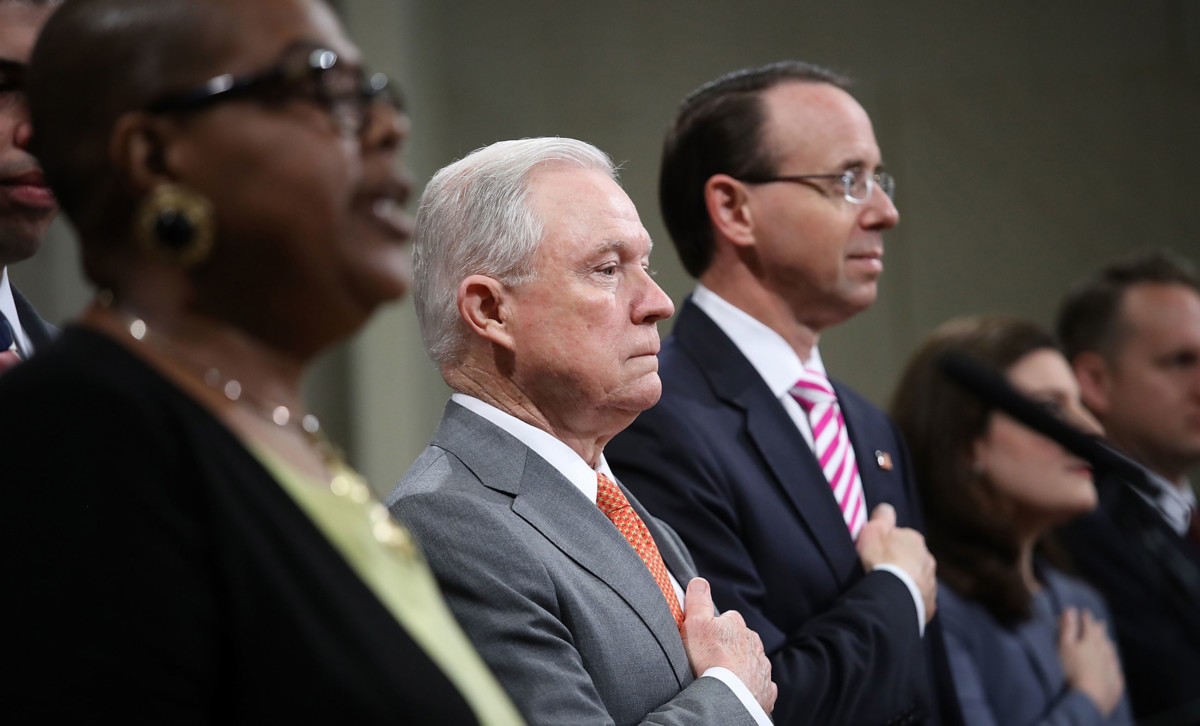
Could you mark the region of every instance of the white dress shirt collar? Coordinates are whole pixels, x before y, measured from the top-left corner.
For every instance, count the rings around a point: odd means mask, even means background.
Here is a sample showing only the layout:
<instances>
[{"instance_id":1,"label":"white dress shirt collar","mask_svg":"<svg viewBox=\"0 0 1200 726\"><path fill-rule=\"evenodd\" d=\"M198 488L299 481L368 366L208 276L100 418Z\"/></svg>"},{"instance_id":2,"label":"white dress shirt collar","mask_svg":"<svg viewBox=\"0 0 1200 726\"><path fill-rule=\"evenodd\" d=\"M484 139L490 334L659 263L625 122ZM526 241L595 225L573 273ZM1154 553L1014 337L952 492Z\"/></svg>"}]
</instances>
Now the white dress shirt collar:
<instances>
[{"instance_id":1,"label":"white dress shirt collar","mask_svg":"<svg viewBox=\"0 0 1200 726\"><path fill-rule=\"evenodd\" d=\"M1192 510L1197 504L1196 496L1186 479L1182 488L1177 486L1147 468L1148 480L1157 492L1152 496L1138 489L1138 493L1152 506L1157 510L1171 529L1181 536L1185 535L1188 529Z\"/></svg>"},{"instance_id":2,"label":"white dress shirt collar","mask_svg":"<svg viewBox=\"0 0 1200 726\"><path fill-rule=\"evenodd\" d=\"M33 348L32 344L21 325L6 267L1 267L0 272L0 310L11 326L18 350L22 358L28 358Z\"/></svg>"},{"instance_id":3,"label":"white dress shirt collar","mask_svg":"<svg viewBox=\"0 0 1200 726\"><path fill-rule=\"evenodd\" d=\"M800 378L802 373L806 369L827 375L818 348L814 345L807 361L801 361L792 348L780 335L755 318L731 304L700 283L693 292L692 300L729 338L756 370L776 397L784 397Z\"/></svg>"},{"instance_id":4,"label":"white dress shirt collar","mask_svg":"<svg viewBox=\"0 0 1200 726\"><path fill-rule=\"evenodd\" d=\"M601 454L599 467L594 469L567 445L549 433L525 422L475 397L461 393L453 393L451 400L484 418L516 438L542 458L572 483L591 503L595 504L597 495L597 472L603 473L611 479L615 478Z\"/></svg>"}]
</instances>

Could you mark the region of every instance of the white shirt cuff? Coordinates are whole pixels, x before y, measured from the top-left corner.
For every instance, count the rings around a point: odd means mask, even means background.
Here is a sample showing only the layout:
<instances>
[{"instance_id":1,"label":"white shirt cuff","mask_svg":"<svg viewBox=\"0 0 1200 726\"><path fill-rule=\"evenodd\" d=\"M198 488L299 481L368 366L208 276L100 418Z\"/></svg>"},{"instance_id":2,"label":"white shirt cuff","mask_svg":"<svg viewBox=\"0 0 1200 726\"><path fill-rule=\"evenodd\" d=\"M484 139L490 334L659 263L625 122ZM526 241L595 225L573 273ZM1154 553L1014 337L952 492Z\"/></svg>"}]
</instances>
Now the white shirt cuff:
<instances>
[{"instance_id":1,"label":"white shirt cuff","mask_svg":"<svg viewBox=\"0 0 1200 726\"><path fill-rule=\"evenodd\" d=\"M901 567L888 563L883 563L875 566L873 570L883 570L892 573L902 581L908 589L913 599L916 608L919 633L922 638L925 631L926 616L925 608L922 595L914 580Z\"/></svg>"},{"instance_id":2,"label":"white shirt cuff","mask_svg":"<svg viewBox=\"0 0 1200 726\"><path fill-rule=\"evenodd\" d=\"M759 726L772 726L772 722L768 716L743 682L731 671L723 667L712 667L703 672L700 677L714 677L727 685L754 719Z\"/></svg>"}]
</instances>

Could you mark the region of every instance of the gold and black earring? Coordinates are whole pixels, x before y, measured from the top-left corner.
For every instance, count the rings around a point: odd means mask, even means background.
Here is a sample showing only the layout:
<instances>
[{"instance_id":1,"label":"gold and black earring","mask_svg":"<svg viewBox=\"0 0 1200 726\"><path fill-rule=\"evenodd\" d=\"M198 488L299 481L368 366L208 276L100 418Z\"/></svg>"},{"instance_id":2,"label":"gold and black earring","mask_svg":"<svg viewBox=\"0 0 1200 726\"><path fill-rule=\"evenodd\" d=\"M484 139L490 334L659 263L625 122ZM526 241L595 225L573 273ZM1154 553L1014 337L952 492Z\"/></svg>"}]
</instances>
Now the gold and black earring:
<instances>
[{"instance_id":1,"label":"gold and black earring","mask_svg":"<svg viewBox=\"0 0 1200 726\"><path fill-rule=\"evenodd\" d=\"M162 260L174 262L186 268L194 266L206 260L213 248L215 228L211 203L203 196L177 185L169 184L157 187L142 203L137 214L135 235L139 244L144 251Z\"/></svg>"}]
</instances>

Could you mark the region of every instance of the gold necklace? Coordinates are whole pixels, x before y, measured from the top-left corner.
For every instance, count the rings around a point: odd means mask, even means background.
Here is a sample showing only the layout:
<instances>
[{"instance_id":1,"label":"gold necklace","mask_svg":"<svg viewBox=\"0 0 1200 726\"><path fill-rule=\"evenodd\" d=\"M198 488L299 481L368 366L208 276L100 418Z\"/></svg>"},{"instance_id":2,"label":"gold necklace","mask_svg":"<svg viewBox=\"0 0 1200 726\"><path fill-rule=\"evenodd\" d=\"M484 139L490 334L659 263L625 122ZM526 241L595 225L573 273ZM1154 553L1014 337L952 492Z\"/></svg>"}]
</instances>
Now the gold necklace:
<instances>
[{"instance_id":1,"label":"gold necklace","mask_svg":"<svg viewBox=\"0 0 1200 726\"><path fill-rule=\"evenodd\" d=\"M415 551L411 535L394 521L385 506L374 497L366 480L348 465L340 451L322 432L319 421L315 415L307 413L297 418L287 406L268 402L249 394L238 380L224 376L217 367L208 367L200 377L206 386L218 392L234 404L249 406L262 418L281 428L298 431L318 454L331 477L328 483L329 491L335 496L366 507L373 537L382 544L410 555ZM97 303L121 320L127 333L136 341L159 347L177 362L187 366L182 357L171 352L173 346L169 338L151 331L144 319L115 307L112 292L103 289L97 299Z\"/></svg>"}]
</instances>

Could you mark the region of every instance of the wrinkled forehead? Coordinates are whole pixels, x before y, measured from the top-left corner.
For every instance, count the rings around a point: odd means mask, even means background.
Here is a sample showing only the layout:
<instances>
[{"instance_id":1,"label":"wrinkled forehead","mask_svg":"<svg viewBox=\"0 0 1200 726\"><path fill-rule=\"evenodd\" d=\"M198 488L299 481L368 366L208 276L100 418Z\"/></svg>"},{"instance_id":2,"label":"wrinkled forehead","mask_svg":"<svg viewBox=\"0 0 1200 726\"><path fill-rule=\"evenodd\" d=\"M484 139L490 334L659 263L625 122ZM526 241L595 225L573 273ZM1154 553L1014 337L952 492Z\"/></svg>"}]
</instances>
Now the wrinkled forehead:
<instances>
[{"instance_id":1,"label":"wrinkled forehead","mask_svg":"<svg viewBox=\"0 0 1200 726\"><path fill-rule=\"evenodd\" d=\"M601 248L612 249L622 246L644 246L648 254L650 242L633 202L617 182L600 170L577 167L551 167L535 172L527 188L527 200L543 229L543 241L573 242L581 251L594 252Z\"/></svg>"}]
</instances>

